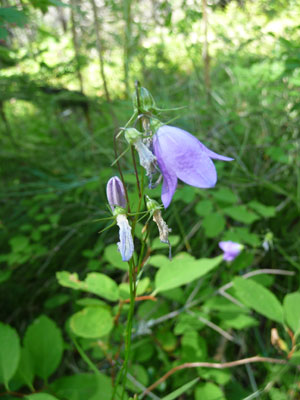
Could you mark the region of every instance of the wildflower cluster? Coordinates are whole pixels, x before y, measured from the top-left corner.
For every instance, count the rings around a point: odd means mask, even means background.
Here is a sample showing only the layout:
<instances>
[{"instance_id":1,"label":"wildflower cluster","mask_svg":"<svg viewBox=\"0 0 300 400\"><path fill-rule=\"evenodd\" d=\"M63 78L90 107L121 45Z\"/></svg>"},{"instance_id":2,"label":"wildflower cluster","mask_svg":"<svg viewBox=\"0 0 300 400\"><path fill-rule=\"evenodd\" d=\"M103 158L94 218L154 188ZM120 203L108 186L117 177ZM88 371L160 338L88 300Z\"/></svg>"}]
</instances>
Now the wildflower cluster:
<instances>
[{"instance_id":1,"label":"wildflower cluster","mask_svg":"<svg viewBox=\"0 0 300 400\"><path fill-rule=\"evenodd\" d=\"M146 208L145 215L152 217L158 228L160 240L169 245L168 234L170 230L162 216L161 209L169 207L177 187L178 179L192 186L200 188L209 188L214 187L217 181L217 172L212 160L230 161L234 159L217 154L210 150L194 136L180 128L163 124L157 117L163 110L157 108L152 95L144 88L138 87L133 99L134 113L126 127L118 134L118 139L123 132L128 145L138 153L139 163L145 171L141 176L142 184L136 170L137 184L140 190L144 187L144 173L148 180L149 189L156 187L163 179L161 195L163 207L148 196L145 200ZM118 248L124 261L129 261L134 253L134 248L131 228L127 217L128 213L125 194L126 190L125 182L116 177L112 177L107 184L107 198L117 224L120 230ZM156 183L152 183L155 176L159 177ZM141 200L137 212L141 213ZM141 199L146 194L139 192ZM122 178L122 172L118 163L120 174ZM141 130L135 127L139 123Z\"/></svg>"},{"instance_id":2,"label":"wildflower cluster","mask_svg":"<svg viewBox=\"0 0 300 400\"><path fill-rule=\"evenodd\" d=\"M168 234L171 230L163 218L163 210L170 206L174 194L177 188L178 179L192 186L204 189L214 187L217 181L217 172L212 160L231 161L232 159L211 151L194 136L182 129L164 124L159 118L163 111L157 107L151 94L145 89L137 85L135 94L133 99L134 113L126 125L115 137L116 164L119 172L119 176L113 176L107 183L107 198L114 222L119 228L119 241L117 245L123 261L129 263L129 271L130 305L127 322L125 346L125 359L117 381L123 378L123 386L126 379L131 339L132 322L138 282L143 272L143 266L147 259L147 252L145 251L148 246L149 227L152 219L156 226L160 241L169 246L169 256L171 260L171 247ZM121 159L130 149L138 196L138 203L133 211L129 198L121 164ZM228 242L220 242L220 246L224 253L224 260L231 261L238 255L242 248L239 244ZM135 232L137 224L141 220L145 221L140 240L139 253L135 255ZM151 198L151 190L162 182L161 198L162 204ZM124 138L128 145L126 150L118 154L119 147L117 142ZM141 169L139 173L136 158L137 153ZM146 178L149 190L146 191Z\"/></svg>"}]
</instances>

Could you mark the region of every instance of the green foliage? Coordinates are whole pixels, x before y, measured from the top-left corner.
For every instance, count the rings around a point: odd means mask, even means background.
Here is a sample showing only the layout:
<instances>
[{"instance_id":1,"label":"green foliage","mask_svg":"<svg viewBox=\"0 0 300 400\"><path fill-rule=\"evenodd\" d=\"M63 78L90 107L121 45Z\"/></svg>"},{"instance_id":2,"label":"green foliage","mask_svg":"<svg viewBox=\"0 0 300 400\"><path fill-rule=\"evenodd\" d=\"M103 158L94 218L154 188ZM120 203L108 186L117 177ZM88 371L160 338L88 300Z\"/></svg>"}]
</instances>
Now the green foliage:
<instances>
[{"instance_id":1,"label":"green foliage","mask_svg":"<svg viewBox=\"0 0 300 400\"><path fill-rule=\"evenodd\" d=\"M110 332L113 327L113 320L109 312L105 309L101 307L87 307L73 315L70 320L70 326L73 332L78 336L85 338L98 338L102 337L106 335Z\"/></svg>"},{"instance_id":2,"label":"green foliage","mask_svg":"<svg viewBox=\"0 0 300 400\"><path fill-rule=\"evenodd\" d=\"M7 389L9 388L9 382L12 377L16 371L19 362L20 354L20 343L18 335L14 329L7 325L0 323L0 341L1 345L0 350L0 382L4 384Z\"/></svg>"},{"instance_id":3,"label":"green foliage","mask_svg":"<svg viewBox=\"0 0 300 400\"><path fill-rule=\"evenodd\" d=\"M30 354L33 370L35 374L45 380L47 380L55 371L60 364L63 352L63 341L60 329L56 325L51 319L43 315L38 318L27 328L24 340L24 346Z\"/></svg>"},{"instance_id":4,"label":"green foliage","mask_svg":"<svg viewBox=\"0 0 300 400\"><path fill-rule=\"evenodd\" d=\"M198 279L211 271L218 266L222 259L222 256L211 259L202 259L196 260L185 252L175 257L171 262L166 257L164 260L160 260L160 268L156 274L155 279L155 293L172 289L191 282L196 279Z\"/></svg>"},{"instance_id":5,"label":"green foliage","mask_svg":"<svg viewBox=\"0 0 300 400\"><path fill-rule=\"evenodd\" d=\"M234 288L240 300L245 304L259 313L277 322L282 323L283 321L283 311L282 307L280 303L274 294L263 286L250 279L246 280L242 278L234 278Z\"/></svg>"},{"instance_id":6,"label":"green foliage","mask_svg":"<svg viewBox=\"0 0 300 400\"><path fill-rule=\"evenodd\" d=\"M123 87L126 64L130 91L136 78L148 89L144 112L156 112L161 121L187 129L214 151L235 158L227 164L214 160L218 175L217 187L205 190L179 183L171 205L161 213L172 232L169 237L172 248L173 261L168 258L168 245L161 242L153 222L139 214L135 232L135 262L141 261L143 266L137 275L137 299L134 309L128 369L131 379L127 379L124 398L138 395L169 371L183 363L232 361L257 355L286 360L287 366L265 363L220 370L209 368L180 368L152 391L154 397L169 400L178 398L239 400L260 397L267 400L299 398L298 380L300 316L299 311L300 228L299 217L300 192L299 135L300 110L299 95L300 73L298 4L294 2L258 2L216 1L208 5L209 30L210 84L208 91L204 81L203 40L203 15L199 2L185 2L157 1L151 15L145 14L143 2L104 2L101 7L100 44L110 101L106 101L103 80L99 76L98 47L88 1L66 3L55 0L32 0L15 3L8 0L0 11L0 133L1 137L0 190L0 224L1 246L0 264L1 306L0 341L0 391L4 400L22 397L29 400L82 400L111 399L120 368L125 358L126 326L130 298L129 269L117 249L118 229L113 220L107 206L105 184L111 176L117 174L112 135L129 119L132 107ZM139 198L130 150L119 159L132 205L130 223L134 221ZM218 243L223 239L244 244L244 251L231 263L223 262ZM160 202L160 183L156 189L145 189L146 194ZM294 275L271 274L266 270L283 270ZM120 153L126 148L121 133L118 144ZM124 388L118 387L114 398L118 400ZM80 73L83 81L83 94L80 90ZM70 9L74 14L75 31L71 17ZM176 110L159 113L164 108Z\"/></svg>"}]
</instances>

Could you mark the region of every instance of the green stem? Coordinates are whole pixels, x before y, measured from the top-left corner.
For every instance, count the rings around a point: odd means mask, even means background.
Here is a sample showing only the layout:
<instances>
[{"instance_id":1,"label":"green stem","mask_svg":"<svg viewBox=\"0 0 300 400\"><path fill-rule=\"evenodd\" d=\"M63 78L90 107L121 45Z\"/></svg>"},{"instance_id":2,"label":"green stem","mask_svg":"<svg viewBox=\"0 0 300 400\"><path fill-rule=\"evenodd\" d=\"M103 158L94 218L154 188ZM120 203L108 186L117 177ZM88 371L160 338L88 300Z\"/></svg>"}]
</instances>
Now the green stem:
<instances>
[{"instance_id":1,"label":"green stem","mask_svg":"<svg viewBox=\"0 0 300 400\"><path fill-rule=\"evenodd\" d=\"M91 370L95 372L95 374L100 375L100 373L96 365L90 359L85 352L81 347L73 335L70 335L71 338L77 350L81 357L86 363L90 368Z\"/></svg>"},{"instance_id":2,"label":"green stem","mask_svg":"<svg viewBox=\"0 0 300 400\"><path fill-rule=\"evenodd\" d=\"M129 264L129 275L130 297L130 306L128 315L126 332L125 353L125 357L123 367L123 388L122 395L121 399L123 400L123 395L124 397L126 383L127 379L128 365L130 355L131 341L131 336L133 320L135 302L136 292L136 284L134 278L134 265L132 261Z\"/></svg>"}]
</instances>

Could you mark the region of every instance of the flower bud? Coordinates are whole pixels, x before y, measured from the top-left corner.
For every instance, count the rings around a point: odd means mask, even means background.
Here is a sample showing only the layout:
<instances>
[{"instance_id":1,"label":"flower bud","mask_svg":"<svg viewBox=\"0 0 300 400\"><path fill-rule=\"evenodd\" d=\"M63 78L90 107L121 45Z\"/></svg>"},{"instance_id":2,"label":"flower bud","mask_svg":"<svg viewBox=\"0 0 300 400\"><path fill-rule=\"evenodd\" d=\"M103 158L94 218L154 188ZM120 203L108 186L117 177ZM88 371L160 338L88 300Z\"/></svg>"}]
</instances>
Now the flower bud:
<instances>
[{"instance_id":1,"label":"flower bud","mask_svg":"<svg viewBox=\"0 0 300 400\"><path fill-rule=\"evenodd\" d=\"M156 105L153 97L149 91L145 88L143 87L139 87L138 89L139 101L139 105L136 93L137 92L134 92L133 97L133 106L135 110L139 111L139 113L147 113L155 111L156 107Z\"/></svg>"},{"instance_id":2,"label":"flower bud","mask_svg":"<svg viewBox=\"0 0 300 400\"><path fill-rule=\"evenodd\" d=\"M116 206L124 209L126 206L125 190L122 181L116 176L111 178L108 182L106 189L107 197L109 204L113 212L114 212Z\"/></svg>"},{"instance_id":3,"label":"flower bud","mask_svg":"<svg viewBox=\"0 0 300 400\"><path fill-rule=\"evenodd\" d=\"M152 199L147 195L146 196L146 203L147 209L148 211L152 211L152 212L156 210L161 209L161 207L158 202Z\"/></svg>"}]
</instances>

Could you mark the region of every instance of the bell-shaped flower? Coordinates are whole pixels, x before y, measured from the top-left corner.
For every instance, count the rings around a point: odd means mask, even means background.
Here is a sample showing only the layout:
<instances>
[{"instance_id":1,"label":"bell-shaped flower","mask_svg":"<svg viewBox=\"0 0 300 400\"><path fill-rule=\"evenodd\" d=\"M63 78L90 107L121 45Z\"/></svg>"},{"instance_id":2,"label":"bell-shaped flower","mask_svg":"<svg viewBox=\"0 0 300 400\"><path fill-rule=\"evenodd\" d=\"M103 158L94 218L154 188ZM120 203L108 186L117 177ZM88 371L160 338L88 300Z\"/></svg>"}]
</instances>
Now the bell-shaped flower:
<instances>
[{"instance_id":1,"label":"bell-shaped flower","mask_svg":"<svg viewBox=\"0 0 300 400\"><path fill-rule=\"evenodd\" d=\"M217 179L216 169L212 161L214 159L225 161L232 161L232 158L226 157L213 152L206 147L195 137L189 133L179 128L165 125L159 128L153 138L153 148L157 161L158 165L163 176L163 182L161 198L165 208L169 206L176 189L178 179L192 186L203 188L210 188L215 186Z\"/></svg>"},{"instance_id":2,"label":"bell-shaped flower","mask_svg":"<svg viewBox=\"0 0 300 400\"><path fill-rule=\"evenodd\" d=\"M117 224L119 227L119 241L117 245L123 261L129 261L132 256L134 251L134 247L133 240L131 232L131 228L127 219L125 209L126 205L125 190L122 182L119 178L115 176L110 179L107 184L106 190L107 196L108 201L114 216L115 216Z\"/></svg>"},{"instance_id":3,"label":"bell-shaped flower","mask_svg":"<svg viewBox=\"0 0 300 400\"><path fill-rule=\"evenodd\" d=\"M234 260L240 253L243 250L244 246L238 243L231 241L221 241L220 243L219 241L219 246L223 252L223 259L226 261L230 262Z\"/></svg>"}]
</instances>

